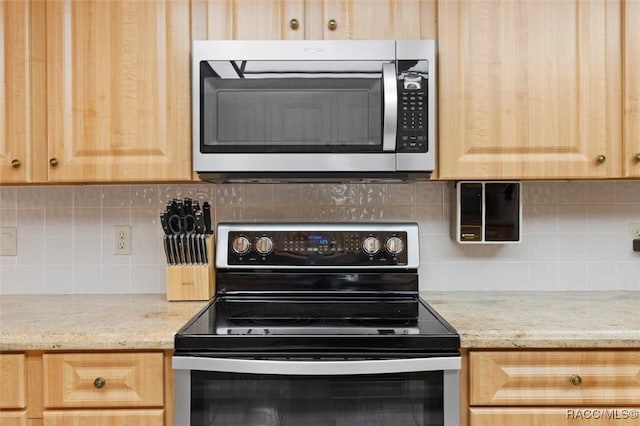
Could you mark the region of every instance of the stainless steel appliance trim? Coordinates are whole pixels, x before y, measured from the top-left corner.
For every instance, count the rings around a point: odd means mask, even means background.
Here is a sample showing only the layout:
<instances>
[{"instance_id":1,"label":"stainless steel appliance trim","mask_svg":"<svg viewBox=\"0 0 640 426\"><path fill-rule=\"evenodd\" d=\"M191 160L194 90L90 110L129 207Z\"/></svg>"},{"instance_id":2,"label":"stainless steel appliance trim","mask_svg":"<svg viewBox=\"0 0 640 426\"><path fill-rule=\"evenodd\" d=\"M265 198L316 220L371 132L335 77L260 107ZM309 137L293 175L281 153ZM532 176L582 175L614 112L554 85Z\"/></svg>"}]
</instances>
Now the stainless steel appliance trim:
<instances>
[{"instance_id":1,"label":"stainless steel appliance trim","mask_svg":"<svg viewBox=\"0 0 640 426\"><path fill-rule=\"evenodd\" d=\"M384 110L383 131L383 151L391 151L395 152L396 148L397 118L397 107L398 103L397 90L397 77L395 63L386 63L382 65Z\"/></svg>"},{"instance_id":2,"label":"stainless steel appliance trim","mask_svg":"<svg viewBox=\"0 0 640 426\"><path fill-rule=\"evenodd\" d=\"M443 378L444 426L460 426L460 370L445 370L443 373Z\"/></svg>"},{"instance_id":3,"label":"stainless steel appliance trim","mask_svg":"<svg viewBox=\"0 0 640 426\"><path fill-rule=\"evenodd\" d=\"M216 268L223 269L244 269L247 265L229 265L227 261L227 255L229 244L229 232L262 232L266 233L279 231L296 232L302 232L306 231L315 232L329 231L346 232L407 232L407 265L385 266L385 269L417 269L419 265L419 231L417 223L380 223L353 223L337 224L315 223L222 223L217 226L216 235L217 240L216 259ZM331 269L362 270L371 269L371 266L322 266L314 265L313 270ZM306 265L297 267L274 265L250 265L255 269L261 268L268 269L306 269Z\"/></svg>"},{"instance_id":4,"label":"stainless steel appliance trim","mask_svg":"<svg viewBox=\"0 0 640 426\"><path fill-rule=\"evenodd\" d=\"M278 360L217 358L183 356L173 356L173 370L191 370L224 372L248 374L299 375L359 375L434 371L461 370L461 357L445 357L394 359L354 361L300 361L290 360L282 361Z\"/></svg>"},{"instance_id":5,"label":"stainless steel appliance trim","mask_svg":"<svg viewBox=\"0 0 640 426\"><path fill-rule=\"evenodd\" d=\"M206 172L214 170L218 172L329 172L369 172L373 171L384 172L396 172L396 154L392 152L388 153L351 153L347 154L337 153L221 153L199 153L199 135L197 145L198 152L194 151L194 171L199 172ZM194 125L194 138L196 129Z\"/></svg>"},{"instance_id":6,"label":"stainless steel appliance trim","mask_svg":"<svg viewBox=\"0 0 640 426\"><path fill-rule=\"evenodd\" d=\"M457 360L457 369L443 370L444 426L460 426L460 371L461 361L459 356L451 359ZM175 365L178 357L174 357L174 423L177 425L191 425L191 369L177 369ZM185 359L187 363L194 358L189 357L179 357Z\"/></svg>"},{"instance_id":7,"label":"stainless steel appliance trim","mask_svg":"<svg viewBox=\"0 0 640 426\"><path fill-rule=\"evenodd\" d=\"M195 68L199 68L200 61L217 60L252 60L256 61L267 60L280 61L278 60L331 61L346 60L350 61L367 60L395 60L396 52L396 44L394 40L287 40L285 45L281 40L194 40L192 47L192 60Z\"/></svg>"},{"instance_id":8,"label":"stainless steel appliance trim","mask_svg":"<svg viewBox=\"0 0 640 426\"><path fill-rule=\"evenodd\" d=\"M174 425L190 425L191 407L191 370L174 370Z\"/></svg>"}]
</instances>

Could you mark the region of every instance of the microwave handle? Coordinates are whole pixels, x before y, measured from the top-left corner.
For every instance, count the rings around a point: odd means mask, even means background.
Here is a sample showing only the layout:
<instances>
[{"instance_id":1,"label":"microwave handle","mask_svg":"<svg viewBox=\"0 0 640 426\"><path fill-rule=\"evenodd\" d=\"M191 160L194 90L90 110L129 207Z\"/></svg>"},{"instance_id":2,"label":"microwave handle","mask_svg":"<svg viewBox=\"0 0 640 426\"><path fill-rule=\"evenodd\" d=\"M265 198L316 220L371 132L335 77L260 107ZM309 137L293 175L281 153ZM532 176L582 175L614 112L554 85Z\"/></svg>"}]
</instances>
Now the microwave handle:
<instances>
[{"instance_id":1,"label":"microwave handle","mask_svg":"<svg viewBox=\"0 0 640 426\"><path fill-rule=\"evenodd\" d=\"M397 84L395 63L384 63L382 66L384 115L383 120L383 136L382 145L383 151L396 151L396 142L397 120L398 116L397 111L398 105Z\"/></svg>"}]
</instances>

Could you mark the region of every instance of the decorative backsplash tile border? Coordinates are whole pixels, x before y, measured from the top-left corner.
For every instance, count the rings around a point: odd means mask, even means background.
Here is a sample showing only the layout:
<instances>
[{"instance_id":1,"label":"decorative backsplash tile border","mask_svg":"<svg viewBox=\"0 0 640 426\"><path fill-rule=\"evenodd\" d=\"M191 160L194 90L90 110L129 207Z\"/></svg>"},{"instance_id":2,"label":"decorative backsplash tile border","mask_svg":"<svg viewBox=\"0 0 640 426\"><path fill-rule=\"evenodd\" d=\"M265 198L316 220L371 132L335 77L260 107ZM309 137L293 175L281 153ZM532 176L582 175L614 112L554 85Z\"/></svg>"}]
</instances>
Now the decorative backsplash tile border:
<instances>
[{"instance_id":1,"label":"decorative backsplash tile border","mask_svg":"<svg viewBox=\"0 0 640 426\"><path fill-rule=\"evenodd\" d=\"M213 222L229 220L269 221L417 221L420 227L421 239L420 287L424 290L600 290L616 289L640 290L640 256L632 252L628 223L640 223L640 181L524 182L523 187L523 243L514 245L459 246L449 238L450 184L441 182L398 184L280 184L212 185L208 184L174 185L163 184L137 185L43 186L0 187L0 226L18 226L18 256L0 258L0 294L111 293L165 292L165 261L160 242L159 213L169 199L188 197L212 203ZM132 225L132 255L113 256L113 225Z\"/></svg>"}]
</instances>

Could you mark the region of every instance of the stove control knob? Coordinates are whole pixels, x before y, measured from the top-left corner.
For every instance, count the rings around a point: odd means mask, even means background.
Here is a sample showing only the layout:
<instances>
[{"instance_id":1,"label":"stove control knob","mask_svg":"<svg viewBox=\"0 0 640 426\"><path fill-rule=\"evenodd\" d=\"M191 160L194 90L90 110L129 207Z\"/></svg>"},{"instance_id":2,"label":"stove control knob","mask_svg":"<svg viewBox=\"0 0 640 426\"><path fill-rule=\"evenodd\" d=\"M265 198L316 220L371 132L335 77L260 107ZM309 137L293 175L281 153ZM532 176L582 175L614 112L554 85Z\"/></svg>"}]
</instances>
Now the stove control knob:
<instances>
[{"instance_id":1,"label":"stove control knob","mask_svg":"<svg viewBox=\"0 0 640 426\"><path fill-rule=\"evenodd\" d=\"M366 238L365 238L363 242L362 247L364 252L369 255L373 255L377 253L380 249L380 242L377 237L370 236Z\"/></svg>"},{"instance_id":2,"label":"stove control knob","mask_svg":"<svg viewBox=\"0 0 640 426\"><path fill-rule=\"evenodd\" d=\"M403 251L404 247L403 241L399 238L394 236L394 237L389 238L386 242L386 249L389 254L393 255L397 255Z\"/></svg>"},{"instance_id":3,"label":"stove control knob","mask_svg":"<svg viewBox=\"0 0 640 426\"><path fill-rule=\"evenodd\" d=\"M237 237L233 240L232 247L233 252L234 252L239 255L243 255L249 252L251 246L250 242L246 237L240 236L241 237Z\"/></svg>"},{"instance_id":4,"label":"stove control knob","mask_svg":"<svg viewBox=\"0 0 640 426\"><path fill-rule=\"evenodd\" d=\"M255 244L256 250L259 254L264 255L270 254L273 249L273 242L271 238L269 237L263 236L258 239Z\"/></svg>"}]
</instances>

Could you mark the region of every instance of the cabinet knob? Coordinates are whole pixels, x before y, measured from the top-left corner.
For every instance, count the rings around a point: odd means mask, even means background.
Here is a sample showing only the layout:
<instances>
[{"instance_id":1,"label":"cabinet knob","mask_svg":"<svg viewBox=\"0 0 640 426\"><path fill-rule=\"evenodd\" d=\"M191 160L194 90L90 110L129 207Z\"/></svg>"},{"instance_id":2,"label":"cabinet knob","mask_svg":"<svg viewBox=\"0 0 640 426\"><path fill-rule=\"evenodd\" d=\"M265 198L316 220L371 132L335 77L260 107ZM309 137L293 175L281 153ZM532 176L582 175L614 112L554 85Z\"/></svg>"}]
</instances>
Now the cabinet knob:
<instances>
[{"instance_id":1,"label":"cabinet knob","mask_svg":"<svg viewBox=\"0 0 640 426\"><path fill-rule=\"evenodd\" d=\"M53 167L57 167L58 165L59 164L57 159L55 158L51 158L49 161L50 166Z\"/></svg>"},{"instance_id":2,"label":"cabinet knob","mask_svg":"<svg viewBox=\"0 0 640 426\"><path fill-rule=\"evenodd\" d=\"M606 156L604 155L598 155L596 158L597 163L602 164L604 164L606 161Z\"/></svg>"},{"instance_id":3,"label":"cabinet knob","mask_svg":"<svg viewBox=\"0 0 640 426\"><path fill-rule=\"evenodd\" d=\"M106 384L106 380L102 377L97 377L94 381L93 383L95 388L99 389L103 388Z\"/></svg>"},{"instance_id":4,"label":"cabinet knob","mask_svg":"<svg viewBox=\"0 0 640 426\"><path fill-rule=\"evenodd\" d=\"M640 153L636 153L638 154L635 154L634 158L636 162L640 162Z\"/></svg>"},{"instance_id":5,"label":"cabinet knob","mask_svg":"<svg viewBox=\"0 0 640 426\"><path fill-rule=\"evenodd\" d=\"M290 20L289 24L291 29L295 30L299 28L299 20L294 18Z\"/></svg>"},{"instance_id":6,"label":"cabinet knob","mask_svg":"<svg viewBox=\"0 0 640 426\"><path fill-rule=\"evenodd\" d=\"M334 31L337 27L337 21L334 19L330 19L328 22L328 26L329 30Z\"/></svg>"},{"instance_id":7,"label":"cabinet knob","mask_svg":"<svg viewBox=\"0 0 640 426\"><path fill-rule=\"evenodd\" d=\"M580 386L582 382L582 379L580 375L572 375L570 378L570 382L575 386Z\"/></svg>"},{"instance_id":8,"label":"cabinet knob","mask_svg":"<svg viewBox=\"0 0 640 426\"><path fill-rule=\"evenodd\" d=\"M13 159L11 162L11 167L17 169L21 167L21 161L18 159Z\"/></svg>"}]
</instances>

